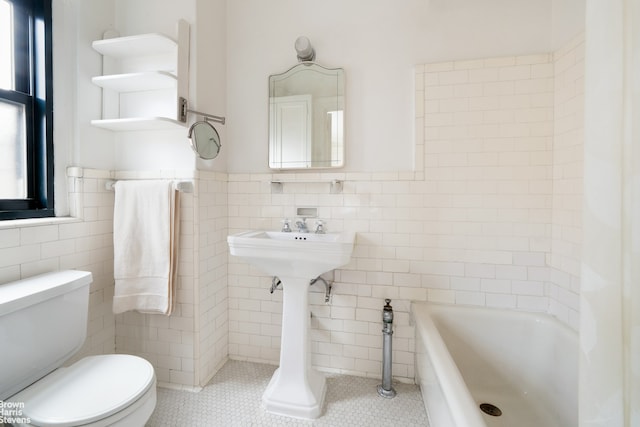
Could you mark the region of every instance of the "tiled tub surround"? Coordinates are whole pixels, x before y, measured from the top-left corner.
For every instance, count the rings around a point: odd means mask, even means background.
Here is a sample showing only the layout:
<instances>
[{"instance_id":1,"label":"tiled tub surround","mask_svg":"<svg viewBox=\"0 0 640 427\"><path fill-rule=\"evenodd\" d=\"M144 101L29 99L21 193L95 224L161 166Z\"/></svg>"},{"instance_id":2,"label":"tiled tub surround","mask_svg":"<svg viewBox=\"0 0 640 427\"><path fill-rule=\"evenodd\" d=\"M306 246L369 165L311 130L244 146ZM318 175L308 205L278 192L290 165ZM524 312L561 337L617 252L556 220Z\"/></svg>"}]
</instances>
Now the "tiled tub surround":
<instances>
[{"instance_id":1,"label":"tiled tub surround","mask_svg":"<svg viewBox=\"0 0 640 427\"><path fill-rule=\"evenodd\" d=\"M382 353L381 312L385 298L391 298L394 309L393 374L399 381L414 381L414 335L409 316L410 300L418 300L550 312L577 330L578 275L575 267L579 251L580 184L582 138L580 129L582 59L582 35L557 53L429 64L416 67L417 156L424 150L424 162L419 158L413 173L352 173L232 174L228 176L229 234L249 229L279 229L283 218L295 218L295 207L314 206L331 231L349 230L358 232L351 264L335 272L332 302L326 306L322 289L311 287L312 363L322 370L374 377L380 375ZM268 294L272 279L232 256L229 261L229 354L231 358L273 363L278 362L281 322L281 293ZM334 179L344 180L343 193L332 194L328 183ZM281 194L272 191L271 179L301 181L285 183Z\"/></svg>"},{"instance_id":2,"label":"tiled tub surround","mask_svg":"<svg viewBox=\"0 0 640 427\"><path fill-rule=\"evenodd\" d=\"M578 298L580 282L580 271L582 243L583 164L584 136L584 36L580 35L554 54L555 82L553 164L553 207L551 227L552 249L547 261L550 268L550 312L576 329L579 322L579 305Z\"/></svg>"}]
</instances>

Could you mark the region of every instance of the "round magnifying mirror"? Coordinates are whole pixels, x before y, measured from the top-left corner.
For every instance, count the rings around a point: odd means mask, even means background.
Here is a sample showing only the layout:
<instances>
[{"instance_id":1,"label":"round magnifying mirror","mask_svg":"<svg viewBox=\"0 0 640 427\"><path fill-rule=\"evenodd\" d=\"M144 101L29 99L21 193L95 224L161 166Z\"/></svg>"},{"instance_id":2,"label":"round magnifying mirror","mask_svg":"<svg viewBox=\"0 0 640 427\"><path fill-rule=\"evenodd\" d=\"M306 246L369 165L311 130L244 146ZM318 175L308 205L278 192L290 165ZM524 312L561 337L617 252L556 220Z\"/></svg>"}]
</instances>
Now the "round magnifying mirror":
<instances>
[{"instance_id":1,"label":"round magnifying mirror","mask_svg":"<svg viewBox=\"0 0 640 427\"><path fill-rule=\"evenodd\" d=\"M200 158L208 160L215 159L219 153L221 146L219 134L213 126L208 121L198 121L191 126L188 133L188 137L190 140L192 149L197 153Z\"/></svg>"}]
</instances>

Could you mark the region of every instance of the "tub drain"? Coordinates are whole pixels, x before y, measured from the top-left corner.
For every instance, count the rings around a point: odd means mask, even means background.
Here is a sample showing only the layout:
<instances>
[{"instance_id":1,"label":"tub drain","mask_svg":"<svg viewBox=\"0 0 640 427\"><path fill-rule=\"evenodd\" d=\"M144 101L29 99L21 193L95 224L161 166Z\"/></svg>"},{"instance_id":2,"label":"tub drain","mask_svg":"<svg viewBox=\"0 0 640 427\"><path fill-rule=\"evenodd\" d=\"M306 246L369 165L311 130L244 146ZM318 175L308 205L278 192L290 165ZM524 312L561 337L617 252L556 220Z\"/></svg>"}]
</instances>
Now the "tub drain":
<instances>
[{"instance_id":1,"label":"tub drain","mask_svg":"<svg viewBox=\"0 0 640 427\"><path fill-rule=\"evenodd\" d=\"M497 417L502 415L502 411L496 406L489 403L483 403L481 404L480 405L480 409L485 413L491 416L493 416Z\"/></svg>"}]
</instances>

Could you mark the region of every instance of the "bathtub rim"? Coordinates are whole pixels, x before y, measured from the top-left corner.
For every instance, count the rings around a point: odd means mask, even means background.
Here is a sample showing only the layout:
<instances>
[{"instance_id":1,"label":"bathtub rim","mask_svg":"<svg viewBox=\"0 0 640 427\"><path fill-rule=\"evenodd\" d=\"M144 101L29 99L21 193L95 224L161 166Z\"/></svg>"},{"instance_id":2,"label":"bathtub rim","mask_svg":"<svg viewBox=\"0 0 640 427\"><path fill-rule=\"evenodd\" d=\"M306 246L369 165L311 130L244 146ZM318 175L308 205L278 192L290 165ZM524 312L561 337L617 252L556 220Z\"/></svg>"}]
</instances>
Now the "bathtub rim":
<instances>
[{"instance_id":1,"label":"bathtub rim","mask_svg":"<svg viewBox=\"0 0 640 427\"><path fill-rule=\"evenodd\" d=\"M419 301L411 301L411 319L415 327L415 333L419 333L428 356L433 366L439 384L449 407L449 412L456 425L472 427L487 427L477 403L471 394L465 381L442 338L429 313L428 306L456 306L452 304L444 304ZM423 309L416 312L416 307L424 307ZM420 318L420 322L416 322L416 316ZM430 349L438 349L432 353Z\"/></svg>"}]
</instances>

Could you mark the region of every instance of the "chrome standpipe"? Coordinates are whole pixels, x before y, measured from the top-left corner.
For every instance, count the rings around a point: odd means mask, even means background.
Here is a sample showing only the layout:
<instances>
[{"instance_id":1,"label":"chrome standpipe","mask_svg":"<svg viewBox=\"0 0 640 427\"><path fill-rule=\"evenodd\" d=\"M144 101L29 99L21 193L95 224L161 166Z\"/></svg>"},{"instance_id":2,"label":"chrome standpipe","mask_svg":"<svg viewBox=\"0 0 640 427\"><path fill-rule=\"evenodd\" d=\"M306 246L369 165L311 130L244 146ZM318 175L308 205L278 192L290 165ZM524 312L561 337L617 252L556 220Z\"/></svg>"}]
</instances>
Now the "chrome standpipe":
<instances>
[{"instance_id":1,"label":"chrome standpipe","mask_svg":"<svg viewBox=\"0 0 640 427\"><path fill-rule=\"evenodd\" d=\"M390 299L385 299L386 304L383 308L382 321L383 319L383 355L382 378L382 384L377 387L378 394L382 397L387 398L392 398L396 396L396 392L392 386L392 338L393 332L392 328L393 318L393 312Z\"/></svg>"}]
</instances>

